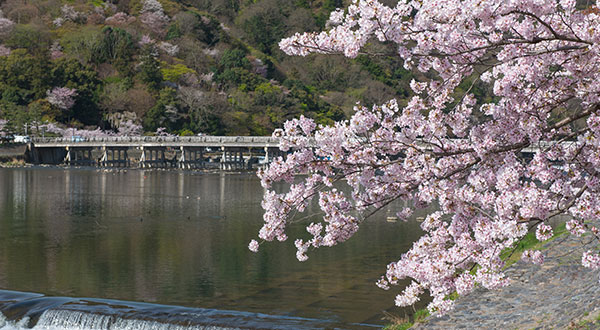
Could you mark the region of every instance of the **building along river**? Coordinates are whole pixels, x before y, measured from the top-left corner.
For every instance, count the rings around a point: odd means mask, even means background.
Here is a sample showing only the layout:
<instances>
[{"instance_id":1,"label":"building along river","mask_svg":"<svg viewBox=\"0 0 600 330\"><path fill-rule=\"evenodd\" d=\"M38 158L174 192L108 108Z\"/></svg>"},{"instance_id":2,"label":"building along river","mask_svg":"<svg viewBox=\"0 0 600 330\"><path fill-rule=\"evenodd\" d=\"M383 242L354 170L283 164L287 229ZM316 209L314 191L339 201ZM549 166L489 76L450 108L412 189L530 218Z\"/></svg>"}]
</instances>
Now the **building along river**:
<instances>
[{"instance_id":1,"label":"building along river","mask_svg":"<svg viewBox=\"0 0 600 330\"><path fill-rule=\"evenodd\" d=\"M316 328L320 327L361 328L389 323L381 318L384 310L403 316L403 311L392 306L396 292L387 292L377 288L374 283L384 272L388 262L399 258L421 233L417 222L388 222L384 211L365 223L353 239L342 245L313 251L307 263L296 261L293 240L264 244L256 255L247 249L248 241L255 237L262 223L261 201L263 190L255 174L236 174L169 171L75 169L55 168L0 169L0 289L12 291L0 291L0 310L13 327L25 326L52 329L81 328L85 324L114 329L158 329L162 327L139 326L141 321L177 324L184 328L199 328L202 323L225 328ZM298 225L289 236L307 235L303 227ZM123 319L138 322L136 326L117 326Z\"/></svg>"}]
</instances>

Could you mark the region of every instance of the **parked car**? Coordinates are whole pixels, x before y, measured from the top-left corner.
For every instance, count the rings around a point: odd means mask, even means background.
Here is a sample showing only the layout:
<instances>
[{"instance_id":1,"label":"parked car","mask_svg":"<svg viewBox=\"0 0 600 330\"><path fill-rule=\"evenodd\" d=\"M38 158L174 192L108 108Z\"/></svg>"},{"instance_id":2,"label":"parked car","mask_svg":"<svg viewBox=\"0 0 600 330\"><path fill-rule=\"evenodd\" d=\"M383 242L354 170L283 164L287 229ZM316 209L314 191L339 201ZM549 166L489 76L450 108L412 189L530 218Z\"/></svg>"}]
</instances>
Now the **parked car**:
<instances>
[{"instance_id":1,"label":"parked car","mask_svg":"<svg viewBox=\"0 0 600 330\"><path fill-rule=\"evenodd\" d=\"M31 138L29 136L25 135L14 135L14 137L13 142L18 143L29 143L31 142Z\"/></svg>"},{"instance_id":2,"label":"parked car","mask_svg":"<svg viewBox=\"0 0 600 330\"><path fill-rule=\"evenodd\" d=\"M71 142L83 142L86 140L81 136L71 136Z\"/></svg>"}]
</instances>

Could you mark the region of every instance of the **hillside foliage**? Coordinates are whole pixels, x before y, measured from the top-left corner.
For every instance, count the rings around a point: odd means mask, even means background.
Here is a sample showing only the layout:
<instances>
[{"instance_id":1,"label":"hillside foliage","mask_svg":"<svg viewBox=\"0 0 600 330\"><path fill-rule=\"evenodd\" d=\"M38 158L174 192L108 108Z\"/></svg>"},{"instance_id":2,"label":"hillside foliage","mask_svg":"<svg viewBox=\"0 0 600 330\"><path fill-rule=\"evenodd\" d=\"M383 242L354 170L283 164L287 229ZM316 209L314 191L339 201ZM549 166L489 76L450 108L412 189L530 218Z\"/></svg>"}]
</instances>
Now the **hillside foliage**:
<instances>
[{"instance_id":1,"label":"hillside foliage","mask_svg":"<svg viewBox=\"0 0 600 330\"><path fill-rule=\"evenodd\" d=\"M142 126L146 134L152 134L159 128L172 134L251 135L269 135L287 120L304 115L324 125L348 118L356 101L368 106L395 97L405 99L411 77L399 64L397 56L361 56L355 59L314 55L301 58L288 57L279 50L278 43L283 37L302 31L317 31L326 28L329 12L346 5L340 0L61 0L5 0L0 7L0 119L8 120L7 133L42 134L34 129L44 123L80 129L115 131L125 122ZM51 91L73 91L67 107L52 101ZM386 45L373 45L374 50L385 50Z\"/></svg>"}]
</instances>

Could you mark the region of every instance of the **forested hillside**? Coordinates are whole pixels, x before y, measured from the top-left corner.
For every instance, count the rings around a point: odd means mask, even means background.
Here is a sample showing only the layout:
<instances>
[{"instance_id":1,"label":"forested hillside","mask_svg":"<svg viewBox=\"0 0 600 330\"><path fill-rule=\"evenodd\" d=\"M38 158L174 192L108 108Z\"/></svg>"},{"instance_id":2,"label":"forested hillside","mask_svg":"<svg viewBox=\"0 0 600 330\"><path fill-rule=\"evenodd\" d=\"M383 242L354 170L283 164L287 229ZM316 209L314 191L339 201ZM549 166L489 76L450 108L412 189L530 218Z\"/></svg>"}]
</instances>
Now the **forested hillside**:
<instances>
[{"instance_id":1,"label":"forested hillside","mask_svg":"<svg viewBox=\"0 0 600 330\"><path fill-rule=\"evenodd\" d=\"M378 103L393 97L406 97L409 76L394 56L360 56L355 59L328 56L288 57L277 48L279 40L296 32L325 29L330 11L343 5L342 0L108 0L5 0L0 7L0 113L5 132L23 133L27 126L30 134L39 134L40 127L53 132L81 129L153 134L157 132L184 135L198 134L229 135L268 135L286 120L303 114L325 124L345 118L357 101L367 104ZM373 53L394 53L383 45L372 45Z\"/></svg>"}]
</instances>

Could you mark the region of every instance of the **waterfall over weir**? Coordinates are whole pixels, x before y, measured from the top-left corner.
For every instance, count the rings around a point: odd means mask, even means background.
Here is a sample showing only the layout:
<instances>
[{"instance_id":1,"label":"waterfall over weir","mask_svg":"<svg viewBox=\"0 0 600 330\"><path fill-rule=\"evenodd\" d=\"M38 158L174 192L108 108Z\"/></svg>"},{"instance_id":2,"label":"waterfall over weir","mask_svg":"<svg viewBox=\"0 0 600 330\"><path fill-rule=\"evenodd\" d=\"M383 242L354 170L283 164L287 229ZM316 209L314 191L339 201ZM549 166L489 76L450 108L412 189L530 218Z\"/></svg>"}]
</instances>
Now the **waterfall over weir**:
<instances>
[{"instance_id":1,"label":"waterfall over weir","mask_svg":"<svg viewBox=\"0 0 600 330\"><path fill-rule=\"evenodd\" d=\"M191 329L206 330L262 329L362 329L374 325L360 324L341 324L331 321L243 312L181 307L123 301L85 298L48 297L38 294L0 290L0 330L22 330L26 329L43 330L187 330Z\"/></svg>"}]
</instances>

